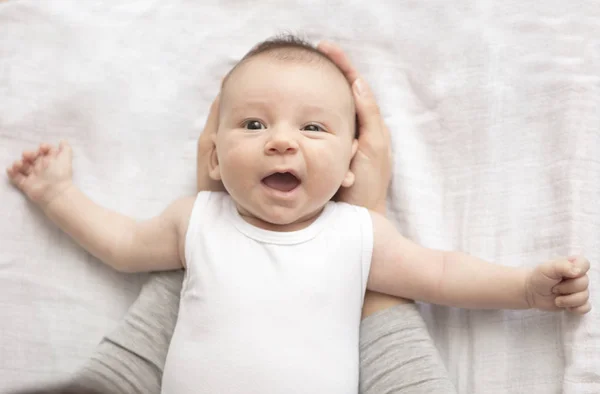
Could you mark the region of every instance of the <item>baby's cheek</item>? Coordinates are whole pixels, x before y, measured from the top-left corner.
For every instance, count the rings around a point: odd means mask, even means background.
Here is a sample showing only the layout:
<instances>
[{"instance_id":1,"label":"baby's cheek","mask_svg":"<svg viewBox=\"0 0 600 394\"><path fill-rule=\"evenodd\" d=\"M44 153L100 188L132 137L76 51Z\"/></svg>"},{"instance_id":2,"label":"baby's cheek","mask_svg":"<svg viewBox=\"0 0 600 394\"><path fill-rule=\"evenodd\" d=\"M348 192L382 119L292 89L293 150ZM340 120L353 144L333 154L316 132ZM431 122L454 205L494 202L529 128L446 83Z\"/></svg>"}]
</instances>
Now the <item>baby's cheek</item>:
<instances>
[{"instance_id":1,"label":"baby's cheek","mask_svg":"<svg viewBox=\"0 0 600 394\"><path fill-rule=\"evenodd\" d=\"M229 169L235 171L237 170L242 171L244 170L243 166L246 165L249 160L247 152L235 146L232 146L222 150L222 154L220 155L220 159L221 165L225 166Z\"/></svg>"},{"instance_id":2,"label":"baby's cheek","mask_svg":"<svg viewBox=\"0 0 600 394\"><path fill-rule=\"evenodd\" d=\"M249 160L247 156L244 156L242 152L231 151L224 157L220 164L222 181L224 185L230 193L233 191L245 188L250 180L255 178L254 173L254 168L252 164L253 160Z\"/></svg>"},{"instance_id":3,"label":"baby's cheek","mask_svg":"<svg viewBox=\"0 0 600 394\"><path fill-rule=\"evenodd\" d=\"M345 162L341 161L330 161L318 169L315 173L320 174L317 179L322 189L331 189L334 193L341 185L342 181L348 170L348 166Z\"/></svg>"}]
</instances>

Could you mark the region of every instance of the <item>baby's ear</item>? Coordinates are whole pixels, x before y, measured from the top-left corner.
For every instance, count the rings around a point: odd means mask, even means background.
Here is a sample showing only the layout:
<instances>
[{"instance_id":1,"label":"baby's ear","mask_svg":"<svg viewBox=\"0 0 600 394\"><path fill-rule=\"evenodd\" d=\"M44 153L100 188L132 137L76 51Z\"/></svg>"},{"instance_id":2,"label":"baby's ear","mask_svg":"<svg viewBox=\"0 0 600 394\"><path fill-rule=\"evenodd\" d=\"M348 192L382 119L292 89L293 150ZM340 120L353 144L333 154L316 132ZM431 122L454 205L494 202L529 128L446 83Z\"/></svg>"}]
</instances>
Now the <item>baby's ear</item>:
<instances>
[{"instance_id":1,"label":"baby's ear","mask_svg":"<svg viewBox=\"0 0 600 394\"><path fill-rule=\"evenodd\" d=\"M354 184L355 180L355 175L352 171L351 166L350 166L342 182L341 186L346 188L350 187ZM355 139L353 141L351 155L351 162L356 154L358 147L358 141L359 140Z\"/></svg>"},{"instance_id":2,"label":"baby's ear","mask_svg":"<svg viewBox=\"0 0 600 394\"><path fill-rule=\"evenodd\" d=\"M216 181L220 181L221 179L220 169L218 157L216 147L216 134L212 136L213 143L212 148L210 152L209 169L209 174L210 178Z\"/></svg>"}]
</instances>

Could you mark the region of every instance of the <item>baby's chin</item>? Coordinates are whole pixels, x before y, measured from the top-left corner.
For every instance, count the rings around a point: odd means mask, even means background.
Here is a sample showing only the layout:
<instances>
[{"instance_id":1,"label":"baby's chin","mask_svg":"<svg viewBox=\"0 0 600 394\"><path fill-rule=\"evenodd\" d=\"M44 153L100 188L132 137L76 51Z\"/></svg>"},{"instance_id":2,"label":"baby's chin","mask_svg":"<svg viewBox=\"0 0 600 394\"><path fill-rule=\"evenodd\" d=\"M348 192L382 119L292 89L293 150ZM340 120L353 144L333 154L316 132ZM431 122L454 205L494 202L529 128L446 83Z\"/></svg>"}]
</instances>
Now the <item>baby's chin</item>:
<instances>
[{"instance_id":1,"label":"baby's chin","mask_svg":"<svg viewBox=\"0 0 600 394\"><path fill-rule=\"evenodd\" d=\"M312 212L301 212L293 208L268 206L266 209L261 209L262 212L253 213L249 210L243 209L239 209L240 213L245 220L257 227L262 228L267 230L283 232L296 231L303 229L311 225L317 219L323 208L322 207Z\"/></svg>"}]
</instances>

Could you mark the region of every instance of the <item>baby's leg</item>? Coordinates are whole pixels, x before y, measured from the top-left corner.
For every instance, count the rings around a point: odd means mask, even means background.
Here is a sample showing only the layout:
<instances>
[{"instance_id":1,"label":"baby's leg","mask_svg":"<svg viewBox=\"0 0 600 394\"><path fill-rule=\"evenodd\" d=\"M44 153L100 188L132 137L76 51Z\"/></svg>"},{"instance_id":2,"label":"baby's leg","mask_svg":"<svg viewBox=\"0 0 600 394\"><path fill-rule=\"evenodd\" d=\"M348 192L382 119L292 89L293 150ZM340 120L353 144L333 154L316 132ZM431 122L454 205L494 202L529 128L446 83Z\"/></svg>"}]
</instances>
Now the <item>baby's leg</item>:
<instances>
[{"instance_id":1,"label":"baby's leg","mask_svg":"<svg viewBox=\"0 0 600 394\"><path fill-rule=\"evenodd\" d=\"M360 351L360 393L365 394L394 393L400 394L452 393L456 392L419 312L413 303L385 295L370 293L365 299L363 310L363 320L361 324Z\"/></svg>"}]
</instances>

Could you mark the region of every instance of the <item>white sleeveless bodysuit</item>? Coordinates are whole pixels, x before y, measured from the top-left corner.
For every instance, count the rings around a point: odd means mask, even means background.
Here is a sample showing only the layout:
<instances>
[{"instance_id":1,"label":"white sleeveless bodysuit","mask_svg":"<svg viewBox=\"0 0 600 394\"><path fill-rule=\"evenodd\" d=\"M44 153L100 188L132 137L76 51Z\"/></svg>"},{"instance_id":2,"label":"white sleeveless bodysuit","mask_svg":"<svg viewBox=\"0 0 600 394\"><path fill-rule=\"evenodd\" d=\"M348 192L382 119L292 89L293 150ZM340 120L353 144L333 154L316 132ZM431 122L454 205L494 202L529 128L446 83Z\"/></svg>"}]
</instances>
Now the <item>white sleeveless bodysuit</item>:
<instances>
[{"instance_id":1,"label":"white sleeveless bodysuit","mask_svg":"<svg viewBox=\"0 0 600 394\"><path fill-rule=\"evenodd\" d=\"M373 243L373 230L370 214L366 209L343 203L329 202L318 219L307 228L292 232L276 232L260 229L246 222L239 214L232 199L225 193L201 192L197 197L190 220L185 242L185 253L187 268L182 290L178 320L168 353L163 378L162 394L208 393L213 394L349 394L358 392L359 366L359 329L363 299L370 267Z\"/></svg>"}]
</instances>

